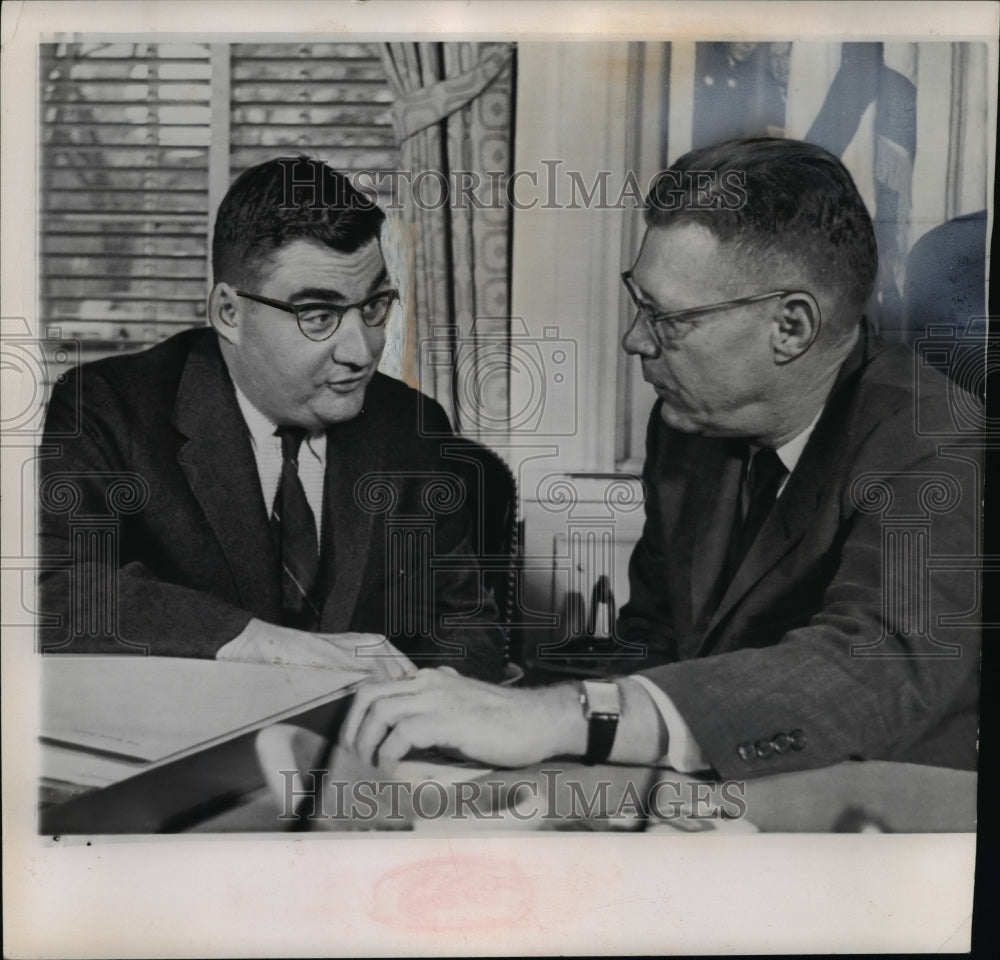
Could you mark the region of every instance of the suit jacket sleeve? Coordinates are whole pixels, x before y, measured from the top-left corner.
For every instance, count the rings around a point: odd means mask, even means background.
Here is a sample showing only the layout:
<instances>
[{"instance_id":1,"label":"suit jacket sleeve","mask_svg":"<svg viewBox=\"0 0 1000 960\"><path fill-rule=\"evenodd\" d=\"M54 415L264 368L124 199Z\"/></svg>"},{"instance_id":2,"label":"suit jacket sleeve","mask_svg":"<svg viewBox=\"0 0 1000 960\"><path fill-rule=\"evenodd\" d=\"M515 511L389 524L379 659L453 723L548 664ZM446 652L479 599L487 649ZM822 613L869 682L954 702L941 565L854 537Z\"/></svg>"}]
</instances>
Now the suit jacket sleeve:
<instances>
[{"instance_id":1,"label":"suit jacket sleeve","mask_svg":"<svg viewBox=\"0 0 1000 960\"><path fill-rule=\"evenodd\" d=\"M689 726L706 759L721 777L744 777L803 769L854 759L883 759L961 766L975 766L975 713L979 689L976 571L938 569L928 574L927 553L945 557L976 557L979 513L977 454L973 451L951 458L939 455L936 441L915 438L912 408L905 408L877 426L857 449L842 483L815 518L816 527L827 527L827 554L810 560L828 571L820 600L810 615L800 618L787 608L767 611L773 627L735 638L726 650L645 670L670 697ZM656 586L668 560L653 505L645 536L635 555L631 579L635 596L626 611L648 633L672 631L670 615Z\"/></svg>"},{"instance_id":2,"label":"suit jacket sleeve","mask_svg":"<svg viewBox=\"0 0 1000 960\"><path fill-rule=\"evenodd\" d=\"M49 405L40 459L39 523L42 564L39 580L41 618L39 636L43 652L78 653L139 653L208 657L243 630L252 614L208 592L167 581L154 574L131 539L129 518L157 496L156 480L136 471L130 455L130 422L125 401L100 374L88 371L84 390L80 390L81 371L74 371L65 384L56 385Z\"/></svg>"},{"instance_id":3,"label":"suit jacket sleeve","mask_svg":"<svg viewBox=\"0 0 1000 960\"><path fill-rule=\"evenodd\" d=\"M403 491L403 501L420 503L417 513L429 508L433 516L433 536L427 565L403 563L410 585L420 584L424 587L401 598L398 628L382 627L391 640L420 667L450 665L463 674L489 681L500 681L504 666L504 636L499 626L497 606L485 590L477 555L484 545L472 536L472 526L477 520L476 511L487 508L480 489L458 470L461 461L442 453L452 435L447 415L437 402L421 396L421 423L410 435L411 462L425 466L427 476ZM386 605L381 593L390 598L403 585L388 583L383 586L375 579L370 594L381 610ZM451 479L454 487L442 485L441 481ZM389 536L384 529L377 534L382 538ZM430 436L412 439L423 431Z\"/></svg>"}]
</instances>

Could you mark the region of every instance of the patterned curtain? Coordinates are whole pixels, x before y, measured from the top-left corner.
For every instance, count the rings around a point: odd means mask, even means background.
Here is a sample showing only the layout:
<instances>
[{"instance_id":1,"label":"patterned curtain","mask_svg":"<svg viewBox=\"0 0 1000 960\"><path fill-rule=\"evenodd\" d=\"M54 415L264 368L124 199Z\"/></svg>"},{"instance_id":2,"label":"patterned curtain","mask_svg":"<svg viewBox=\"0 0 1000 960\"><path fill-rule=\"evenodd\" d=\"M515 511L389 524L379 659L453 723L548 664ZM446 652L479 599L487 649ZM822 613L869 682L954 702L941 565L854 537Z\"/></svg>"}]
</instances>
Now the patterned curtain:
<instances>
[{"instance_id":1,"label":"patterned curtain","mask_svg":"<svg viewBox=\"0 0 1000 960\"><path fill-rule=\"evenodd\" d=\"M472 438L494 433L510 414L506 368L509 351L509 263L510 209L498 185L506 184L512 166L513 46L504 43L382 43L382 62L394 95L393 115L403 166L399 198L404 229L396 232L404 250L396 255L408 268L401 279L409 329L416 333L408 347L407 374L415 372L421 389L445 406L457 431Z\"/></svg>"}]
</instances>

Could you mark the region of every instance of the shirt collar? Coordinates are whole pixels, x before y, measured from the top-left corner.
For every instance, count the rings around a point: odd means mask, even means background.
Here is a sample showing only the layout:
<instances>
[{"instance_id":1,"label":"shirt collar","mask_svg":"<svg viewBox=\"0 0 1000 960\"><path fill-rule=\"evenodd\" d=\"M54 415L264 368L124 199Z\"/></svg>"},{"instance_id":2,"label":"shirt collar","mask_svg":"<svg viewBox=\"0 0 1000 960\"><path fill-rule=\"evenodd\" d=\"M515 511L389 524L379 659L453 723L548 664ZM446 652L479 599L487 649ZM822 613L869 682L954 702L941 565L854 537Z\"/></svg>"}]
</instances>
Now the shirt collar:
<instances>
[{"instance_id":1,"label":"shirt collar","mask_svg":"<svg viewBox=\"0 0 1000 960\"><path fill-rule=\"evenodd\" d=\"M258 449L269 442L274 435L278 426L268 417L255 407L235 383L234 385L237 401L250 433L253 444Z\"/></svg>"},{"instance_id":2,"label":"shirt collar","mask_svg":"<svg viewBox=\"0 0 1000 960\"><path fill-rule=\"evenodd\" d=\"M267 448L267 444L275 442L277 425L258 409L251 402L234 382L234 387L238 404L251 436L251 440L255 450L263 450ZM308 449L322 463L325 456L326 434L322 430L314 434L308 434L305 439L304 449Z\"/></svg>"},{"instance_id":3,"label":"shirt collar","mask_svg":"<svg viewBox=\"0 0 1000 960\"><path fill-rule=\"evenodd\" d=\"M803 431L781 446L775 449L776 454L790 475L793 472L816 425L826 405L823 405L811 422Z\"/></svg>"}]
</instances>

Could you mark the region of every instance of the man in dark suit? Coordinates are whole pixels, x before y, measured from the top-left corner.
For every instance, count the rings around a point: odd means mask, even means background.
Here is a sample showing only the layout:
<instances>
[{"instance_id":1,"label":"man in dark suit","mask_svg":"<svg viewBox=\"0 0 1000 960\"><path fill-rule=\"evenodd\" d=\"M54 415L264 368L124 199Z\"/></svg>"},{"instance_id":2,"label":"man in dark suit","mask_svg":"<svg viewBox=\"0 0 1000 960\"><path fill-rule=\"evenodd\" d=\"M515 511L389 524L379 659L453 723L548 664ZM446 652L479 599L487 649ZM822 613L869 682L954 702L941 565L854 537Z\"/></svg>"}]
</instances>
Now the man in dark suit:
<instances>
[{"instance_id":1,"label":"man in dark suit","mask_svg":"<svg viewBox=\"0 0 1000 960\"><path fill-rule=\"evenodd\" d=\"M47 416L40 485L42 650L57 652L126 652L366 668L381 676L400 676L417 664L450 664L463 673L495 681L502 674L502 644L470 545L466 491L440 446L450 429L440 406L377 371L396 291L391 288L379 240L385 214L343 177L317 161L301 158L270 161L246 171L234 182L218 210L212 250L214 283L207 305L212 329L186 331L143 353L83 365L54 390Z\"/></svg>"},{"instance_id":2,"label":"man in dark suit","mask_svg":"<svg viewBox=\"0 0 1000 960\"><path fill-rule=\"evenodd\" d=\"M878 267L874 233L864 204L841 161L821 149L795 141L760 139L727 142L686 155L652 187L646 210L647 231L635 266L623 276L637 315L623 342L659 396L649 423L645 469L646 525L630 562L630 599L620 612L619 637L646 649L643 659L619 661L613 679L530 690L496 690L435 669L402 683L373 684L359 694L343 727L343 743L390 766L412 746L444 745L493 764L525 764L568 753L592 761L665 762L684 772L712 771L724 778L793 771L859 758L966 767L975 766L978 689L977 559L981 494L978 438L958 435L956 413L974 409L933 370L918 382L912 353L880 342L862 318Z\"/></svg>"}]
</instances>

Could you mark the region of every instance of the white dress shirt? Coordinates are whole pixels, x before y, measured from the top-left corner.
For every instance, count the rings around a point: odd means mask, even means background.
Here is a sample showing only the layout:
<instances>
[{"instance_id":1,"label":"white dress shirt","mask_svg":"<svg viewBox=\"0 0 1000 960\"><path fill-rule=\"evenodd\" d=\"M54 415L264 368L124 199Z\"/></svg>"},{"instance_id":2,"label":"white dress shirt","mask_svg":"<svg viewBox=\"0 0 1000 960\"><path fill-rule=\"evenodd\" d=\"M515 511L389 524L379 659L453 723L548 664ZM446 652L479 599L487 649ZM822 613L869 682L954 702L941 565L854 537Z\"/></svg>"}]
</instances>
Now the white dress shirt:
<instances>
[{"instance_id":1,"label":"white dress shirt","mask_svg":"<svg viewBox=\"0 0 1000 960\"><path fill-rule=\"evenodd\" d=\"M280 481L283 461L280 437L274 435L278 426L257 409L236 386L236 397L250 434L266 511L269 518ZM298 464L298 473L317 528L317 539L321 543L324 481L326 462L326 436L324 432L306 436L299 451Z\"/></svg>"},{"instance_id":2,"label":"white dress shirt","mask_svg":"<svg viewBox=\"0 0 1000 960\"><path fill-rule=\"evenodd\" d=\"M280 481L283 461L280 437L274 435L278 426L257 409L234 383L238 404L250 434L266 513L269 518ZM318 540L321 544L326 448L326 434L320 433L305 438L300 449L298 459L298 473L316 524ZM266 631L268 627L252 619L245 629L216 652L216 659L260 662L254 646L259 646L262 629Z\"/></svg>"},{"instance_id":3,"label":"white dress shirt","mask_svg":"<svg viewBox=\"0 0 1000 960\"><path fill-rule=\"evenodd\" d=\"M634 675L630 678L639 683L654 701L665 723L669 739L668 752L661 762L683 773L692 773L705 770L709 768L691 731L669 696L646 676ZM777 497L781 496L823 411L822 407L812 421L800 434L774 451L788 472L778 489ZM758 449L751 444L753 454Z\"/></svg>"}]
</instances>

